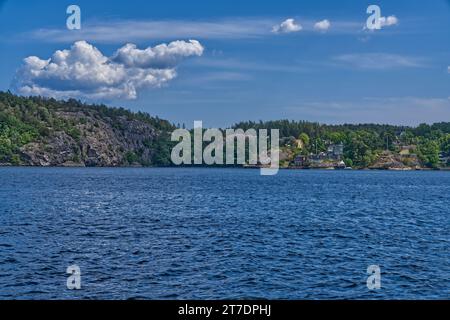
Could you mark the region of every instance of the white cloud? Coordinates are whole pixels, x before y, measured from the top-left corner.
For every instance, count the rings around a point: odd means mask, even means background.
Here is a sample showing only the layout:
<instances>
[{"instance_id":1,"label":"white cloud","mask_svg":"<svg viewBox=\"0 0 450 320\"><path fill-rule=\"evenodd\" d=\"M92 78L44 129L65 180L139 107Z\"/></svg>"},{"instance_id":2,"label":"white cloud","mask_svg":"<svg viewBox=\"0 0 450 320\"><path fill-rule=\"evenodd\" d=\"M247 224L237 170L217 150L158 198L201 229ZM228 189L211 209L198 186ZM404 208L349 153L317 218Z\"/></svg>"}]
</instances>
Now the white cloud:
<instances>
[{"instance_id":1,"label":"white cloud","mask_svg":"<svg viewBox=\"0 0 450 320\"><path fill-rule=\"evenodd\" d=\"M12 87L19 93L25 95L39 95L60 98L113 99L136 99L138 89L160 87L177 76L176 65L184 58L192 56L202 56L203 48L199 42L192 40L188 42L178 41L142 50L137 49L135 45L129 44L117 50L112 58L106 57L95 47L85 41L77 41L67 50L57 50L50 59L44 60L35 56L25 57L23 66L18 70ZM128 51L129 57L124 56Z\"/></svg>"},{"instance_id":2,"label":"white cloud","mask_svg":"<svg viewBox=\"0 0 450 320\"><path fill-rule=\"evenodd\" d=\"M165 44L161 44L154 47L150 47L144 50L137 49L136 45L132 44L128 44L118 50L112 60L119 63L123 64L127 67L150 68L170 68L175 66L179 63L181 59L191 56L201 56L204 50L203 46L196 40L190 40L189 42L181 41L175 41L170 43L169 45Z\"/></svg>"},{"instance_id":3,"label":"white cloud","mask_svg":"<svg viewBox=\"0 0 450 320\"><path fill-rule=\"evenodd\" d=\"M300 24L296 23L294 19L290 18L291 19L287 19L280 24L273 27L272 30L273 33L289 33L301 31L303 28Z\"/></svg>"},{"instance_id":4,"label":"white cloud","mask_svg":"<svg viewBox=\"0 0 450 320\"><path fill-rule=\"evenodd\" d=\"M450 73L450 67L449 65L447 69L448 73Z\"/></svg>"},{"instance_id":5,"label":"white cloud","mask_svg":"<svg viewBox=\"0 0 450 320\"><path fill-rule=\"evenodd\" d=\"M327 31L330 28L331 24L329 20L325 19L325 20L320 21L316 23L315 22L314 28L315 30L325 32L323 31Z\"/></svg>"},{"instance_id":6,"label":"white cloud","mask_svg":"<svg viewBox=\"0 0 450 320\"><path fill-rule=\"evenodd\" d=\"M188 21L184 20L134 20L88 21L83 22L83 29L68 33L66 29L44 28L22 34L20 38L27 39L31 38L46 42L59 43L73 42L82 39L92 42L114 44L129 42L137 42L166 39L241 39L262 37L270 33L269 30L276 22L276 20L270 19L259 19L248 17L242 18L231 18L215 20Z\"/></svg>"},{"instance_id":7,"label":"white cloud","mask_svg":"<svg viewBox=\"0 0 450 320\"><path fill-rule=\"evenodd\" d=\"M197 66L217 69L234 70L240 72L244 70L254 72L272 72L291 73L295 73L304 72L310 69L307 66L298 64L299 63L294 64L290 63L282 64L275 63L264 60L261 61L257 60L247 60L231 59L223 58L219 59L213 58L206 58L194 61L193 63Z\"/></svg>"},{"instance_id":8,"label":"white cloud","mask_svg":"<svg viewBox=\"0 0 450 320\"><path fill-rule=\"evenodd\" d=\"M83 28L74 32L68 32L63 28L43 28L15 35L13 40L27 41L31 39L51 43L71 43L83 39L89 42L112 44L122 44L128 42L141 43L145 41L158 41L162 39L245 39L261 38L269 35L277 30L282 31L278 20L271 18L239 17L241 18L227 18L211 20L195 20L191 21L185 20L131 20L83 21ZM334 20L332 29L335 34L359 34L361 27L361 21L344 21ZM318 21L303 19L304 27L294 22L294 30L299 28L306 31L315 31L313 26ZM0 42L6 42L11 39L0 38Z\"/></svg>"},{"instance_id":9,"label":"white cloud","mask_svg":"<svg viewBox=\"0 0 450 320\"><path fill-rule=\"evenodd\" d=\"M399 21L397 17L393 15L386 17L381 17L380 19L380 23L381 27L387 27L391 26L398 25Z\"/></svg>"},{"instance_id":10,"label":"white cloud","mask_svg":"<svg viewBox=\"0 0 450 320\"><path fill-rule=\"evenodd\" d=\"M365 69L382 70L396 68L404 68L423 67L424 65L423 60L418 58L394 54L382 53L358 53L356 54L345 54L334 57L333 60L338 63L348 65L360 69Z\"/></svg>"},{"instance_id":11,"label":"white cloud","mask_svg":"<svg viewBox=\"0 0 450 320\"><path fill-rule=\"evenodd\" d=\"M382 29L388 27L396 26L399 24L399 20L395 15L391 15L387 17L380 17L379 19L379 23L380 29ZM368 32L375 32L378 30L376 29L370 29L365 25L364 24L363 30L367 31Z\"/></svg>"}]
</instances>

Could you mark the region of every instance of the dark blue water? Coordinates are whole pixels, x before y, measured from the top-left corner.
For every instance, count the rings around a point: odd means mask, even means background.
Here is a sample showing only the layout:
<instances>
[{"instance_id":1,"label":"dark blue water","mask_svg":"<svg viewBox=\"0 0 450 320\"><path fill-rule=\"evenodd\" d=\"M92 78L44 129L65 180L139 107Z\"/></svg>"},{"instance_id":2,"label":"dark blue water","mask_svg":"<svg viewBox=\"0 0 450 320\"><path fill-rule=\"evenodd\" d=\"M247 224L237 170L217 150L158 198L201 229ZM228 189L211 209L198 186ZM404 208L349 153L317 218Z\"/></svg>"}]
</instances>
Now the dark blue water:
<instances>
[{"instance_id":1,"label":"dark blue water","mask_svg":"<svg viewBox=\"0 0 450 320\"><path fill-rule=\"evenodd\" d=\"M54 169L2 168L0 175L0 299L226 299L231 298L310 299L364 298L375 299L450 299L450 172L290 171L284 171L273 177L261 177L258 170L220 169ZM74 263L81 267L82 290L72 292L66 288L66 268ZM366 285L368 265L379 265L382 273L381 290L369 291Z\"/></svg>"}]
</instances>

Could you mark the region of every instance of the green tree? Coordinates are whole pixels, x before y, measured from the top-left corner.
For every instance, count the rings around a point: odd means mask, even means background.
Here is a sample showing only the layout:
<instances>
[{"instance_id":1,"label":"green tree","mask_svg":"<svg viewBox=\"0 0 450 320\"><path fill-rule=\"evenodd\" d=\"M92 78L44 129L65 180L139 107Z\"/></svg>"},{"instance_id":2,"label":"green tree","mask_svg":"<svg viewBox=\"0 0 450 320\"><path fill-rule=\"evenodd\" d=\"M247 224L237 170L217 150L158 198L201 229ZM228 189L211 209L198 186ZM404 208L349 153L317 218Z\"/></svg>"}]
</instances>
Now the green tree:
<instances>
[{"instance_id":1,"label":"green tree","mask_svg":"<svg viewBox=\"0 0 450 320\"><path fill-rule=\"evenodd\" d=\"M309 146L310 141L310 137L305 133L301 133L299 136L299 140L301 140L306 148Z\"/></svg>"},{"instance_id":2,"label":"green tree","mask_svg":"<svg viewBox=\"0 0 450 320\"><path fill-rule=\"evenodd\" d=\"M438 142L427 139L422 139L422 140L418 147L418 155L421 160L427 167L434 168L438 167L439 161L439 147Z\"/></svg>"},{"instance_id":3,"label":"green tree","mask_svg":"<svg viewBox=\"0 0 450 320\"><path fill-rule=\"evenodd\" d=\"M441 151L444 153L448 155L450 155L450 134L447 134L442 138L441 143Z\"/></svg>"}]
</instances>

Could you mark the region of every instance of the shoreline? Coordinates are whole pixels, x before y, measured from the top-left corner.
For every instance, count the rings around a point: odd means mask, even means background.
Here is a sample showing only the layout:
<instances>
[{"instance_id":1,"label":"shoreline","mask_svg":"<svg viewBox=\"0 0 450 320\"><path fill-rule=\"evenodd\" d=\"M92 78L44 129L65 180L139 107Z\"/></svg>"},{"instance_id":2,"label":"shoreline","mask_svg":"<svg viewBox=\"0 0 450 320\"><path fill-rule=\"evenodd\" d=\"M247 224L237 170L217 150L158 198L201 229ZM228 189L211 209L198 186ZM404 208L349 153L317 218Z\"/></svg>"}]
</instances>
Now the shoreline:
<instances>
[{"instance_id":1,"label":"shoreline","mask_svg":"<svg viewBox=\"0 0 450 320\"><path fill-rule=\"evenodd\" d=\"M264 168L260 166L136 166L86 166L81 165L67 166L62 165L50 166L38 166L22 165L0 164L0 168L64 168L70 169L73 168L100 169L159 169L163 168L184 169L190 168L201 169L237 169L250 170L248 169L258 170ZM396 172L400 171L403 172L426 171L450 171L450 168L408 168L404 169L392 168L353 168L349 169L337 168L313 168L291 167L280 167L279 170L300 171L389 171Z\"/></svg>"}]
</instances>

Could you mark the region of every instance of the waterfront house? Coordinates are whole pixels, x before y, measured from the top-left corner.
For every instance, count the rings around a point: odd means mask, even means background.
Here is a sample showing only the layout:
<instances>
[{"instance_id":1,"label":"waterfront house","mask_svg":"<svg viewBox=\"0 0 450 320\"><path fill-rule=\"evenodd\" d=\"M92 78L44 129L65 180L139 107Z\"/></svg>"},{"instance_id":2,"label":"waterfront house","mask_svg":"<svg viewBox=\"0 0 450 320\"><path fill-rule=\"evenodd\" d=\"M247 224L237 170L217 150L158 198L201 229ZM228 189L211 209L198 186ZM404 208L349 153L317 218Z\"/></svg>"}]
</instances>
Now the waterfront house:
<instances>
[{"instance_id":1,"label":"waterfront house","mask_svg":"<svg viewBox=\"0 0 450 320\"><path fill-rule=\"evenodd\" d=\"M401 146L400 149L399 154L402 156L406 156L413 155L413 153L416 148L416 146L412 145L408 145L406 146Z\"/></svg>"},{"instance_id":2,"label":"waterfront house","mask_svg":"<svg viewBox=\"0 0 450 320\"><path fill-rule=\"evenodd\" d=\"M328 159L333 160L338 160L338 161L342 160L344 153L344 147L343 143L338 143L340 144L333 144L329 145L327 151L327 155Z\"/></svg>"},{"instance_id":3,"label":"waterfront house","mask_svg":"<svg viewBox=\"0 0 450 320\"><path fill-rule=\"evenodd\" d=\"M294 165L298 167L303 167L308 165L309 163L308 156L304 155L299 155L295 157L294 161Z\"/></svg>"},{"instance_id":4,"label":"waterfront house","mask_svg":"<svg viewBox=\"0 0 450 320\"><path fill-rule=\"evenodd\" d=\"M446 154L441 152L439 155L439 158L441 165L445 166L449 166L450 164L450 158L449 154Z\"/></svg>"},{"instance_id":5,"label":"waterfront house","mask_svg":"<svg viewBox=\"0 0 450 320\"><path fill-rule=\"evenodd\" d=\"M297 155L294 159L293 164L297 167L313 167L317 168L328 167L337 167L346 166L343 162L344 149L344 145L341 143L337 144L330 144L327 149L327 152L320 152L316 154L304 155Z\"/></svg>"}]
</instances>

